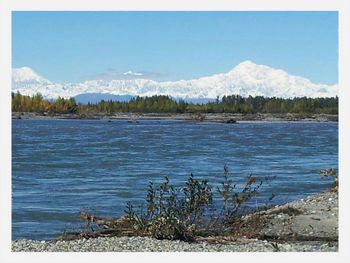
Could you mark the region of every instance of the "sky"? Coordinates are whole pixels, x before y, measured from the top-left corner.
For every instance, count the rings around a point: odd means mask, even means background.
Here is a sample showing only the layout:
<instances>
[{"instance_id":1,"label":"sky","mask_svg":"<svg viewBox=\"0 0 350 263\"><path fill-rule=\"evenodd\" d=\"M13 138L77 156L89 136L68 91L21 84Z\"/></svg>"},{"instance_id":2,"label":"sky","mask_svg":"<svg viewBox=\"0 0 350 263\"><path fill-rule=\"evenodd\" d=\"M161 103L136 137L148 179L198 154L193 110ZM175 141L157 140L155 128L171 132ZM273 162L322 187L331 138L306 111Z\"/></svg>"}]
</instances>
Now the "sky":
<instances>
[{"instance_id":1,"label":"sky","mask_svg":"<svg viewBox=\"0 0 350 263\"><path fill-rule=\"evenodd\" d=\"M146 78L158 80L168 80L191 79L229 71L242 61L248 60L284 70L291 74L305 77L316 83L333 84L338 83L338 12L332 12L161 12L41 12L17 11L12 13L12 66L16 68L26 66L30 67L42 76L52 81L67 82L78 82L90 79L132 78L135 72Z\"/></svg>"}]
</instances>

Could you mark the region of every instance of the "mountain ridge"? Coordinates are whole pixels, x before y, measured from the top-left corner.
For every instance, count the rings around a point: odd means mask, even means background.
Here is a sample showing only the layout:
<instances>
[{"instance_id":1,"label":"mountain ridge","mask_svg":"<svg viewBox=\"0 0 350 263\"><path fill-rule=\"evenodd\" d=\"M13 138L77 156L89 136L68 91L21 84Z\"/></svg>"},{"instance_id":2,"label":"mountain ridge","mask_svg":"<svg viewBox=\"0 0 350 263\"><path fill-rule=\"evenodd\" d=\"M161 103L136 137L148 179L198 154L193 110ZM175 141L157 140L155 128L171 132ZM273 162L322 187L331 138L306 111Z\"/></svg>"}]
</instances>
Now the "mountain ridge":
<instances>
[{"instance_id":1,"label":"mountain ridge","mask_svg":"<svg viewBox=\"0 0 350 263\"><path fill-rule=\"evenodd\" d=\"M78 95L93 93L107 94L119 96L142 96L165 95L182 99L190 98L211 99L228 95L236 94L245 97L250 96L278 97L282 98L305 97L334 97L338 95L338 88L337 84L331 85L312 83L309 79L292 75L281 69L277 69L264 65L259 65L249 60L242 62L226 73L220 73L195 79L172 81L158 81L140 78L130 79L96 80L89 80L78 83L56 83L44 78L28 67L13 69L12 76L12 91L21 93L25 95L32 95L39 92L46 98L69 97L74 97Z\"/></svg>"}]
</instances>

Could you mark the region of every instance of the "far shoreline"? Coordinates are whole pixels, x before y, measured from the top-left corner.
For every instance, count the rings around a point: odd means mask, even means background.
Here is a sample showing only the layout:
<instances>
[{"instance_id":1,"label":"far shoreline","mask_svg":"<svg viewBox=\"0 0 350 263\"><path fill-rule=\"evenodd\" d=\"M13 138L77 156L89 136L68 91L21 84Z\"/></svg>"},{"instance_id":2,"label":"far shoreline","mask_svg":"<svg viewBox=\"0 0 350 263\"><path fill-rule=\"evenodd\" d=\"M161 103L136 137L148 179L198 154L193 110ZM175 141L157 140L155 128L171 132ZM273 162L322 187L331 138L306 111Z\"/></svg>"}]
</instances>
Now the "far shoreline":
<instances>
[{"instance_id":1,"label":"far shoreline","mask_svg":"<svg viewBox=\"0 0 350 263\"><path fill-rule=\"evenodd\" d=\"M125 120L131 122L136 122L140 120L175 120L184 121L207 122L234 124L238 122L338 122L338 115L334 114L313 114L305 113L301 114L293 113L258 113L254 114L210 113L122 113L108 114L102 113L88 114L53 114L47 113L25 112L12 112L12 119L25 120L58 120L62 119L77 120L105 120L110 122L114 120Z\"/></svg>"}]
</instances>

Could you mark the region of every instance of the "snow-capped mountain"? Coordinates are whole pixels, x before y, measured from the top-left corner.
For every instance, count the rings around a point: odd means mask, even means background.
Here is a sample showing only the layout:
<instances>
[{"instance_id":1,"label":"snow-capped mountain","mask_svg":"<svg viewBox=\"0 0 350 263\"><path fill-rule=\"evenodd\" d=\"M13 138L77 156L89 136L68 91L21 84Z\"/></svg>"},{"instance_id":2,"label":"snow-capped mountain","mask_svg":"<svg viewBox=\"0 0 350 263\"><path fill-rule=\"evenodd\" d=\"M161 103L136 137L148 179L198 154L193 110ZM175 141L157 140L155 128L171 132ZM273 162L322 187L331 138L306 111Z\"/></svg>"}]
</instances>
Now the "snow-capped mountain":
<instances>
[{"instance_id":1,"label":"snow-capped mountain","mask_svg":"<svg viewBox=\"0 0 350 263\"><path fill-rule=\"evenodd\" d=\"M45 79L34 72L35 71L28 67L23 67L16 69L16 68L12 70L12 81L15 83L20 83L24 85L27 84L47 84L51 83L51 82Z\"/></svg>"},{"instance_id":2,"label":"snow-capped mountain","mask_svg":"<svg viewBox=\"0 0 350 263\"><path fill-rule=\"evenodd\" d=\"M21 93L27 95L31 95L40 92L45 98L72 97L82 94L91 93L96 93L123 96L139 96L168 95L173 97L187 99L191 98L210 99L227 95L238 94L242 96L258 96L288 98L299 97L333 97L338 95L338 85L334 85L316 84L305 78L291 75L284 71L279 69L275 69L264 65L258 65L250 61L244 61L228 72L190 80L168 81L162 82L146 79L142 79L142 74L134 79L110 80L90 80L79 83L54 83L38 75L31 69L27 67L13 69L12 76L12 91Z\"/></svg>"}]
</instances>

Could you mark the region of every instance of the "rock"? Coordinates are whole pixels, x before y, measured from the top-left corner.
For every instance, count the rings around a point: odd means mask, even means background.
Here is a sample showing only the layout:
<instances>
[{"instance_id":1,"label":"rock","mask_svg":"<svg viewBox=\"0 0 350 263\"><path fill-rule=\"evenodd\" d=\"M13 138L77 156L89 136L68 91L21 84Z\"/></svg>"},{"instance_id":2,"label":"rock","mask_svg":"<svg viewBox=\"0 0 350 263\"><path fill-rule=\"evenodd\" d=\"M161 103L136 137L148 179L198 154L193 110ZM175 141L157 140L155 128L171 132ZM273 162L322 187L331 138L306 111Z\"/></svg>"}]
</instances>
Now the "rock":
<instances>
[{"instance_id":1,"label":"rock","mask_svg":"<svg viewBox=\"0 0 350 263\"><path fill-rule=\"evenodd\" d=\"M237 123L238 122L234 119L230 119L226 121L226 123L233 124Z\"/></svg>"}]
</instances>

